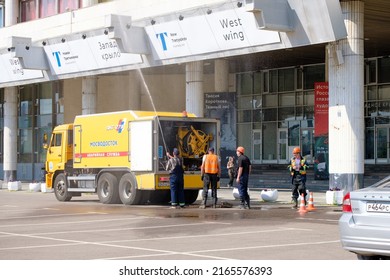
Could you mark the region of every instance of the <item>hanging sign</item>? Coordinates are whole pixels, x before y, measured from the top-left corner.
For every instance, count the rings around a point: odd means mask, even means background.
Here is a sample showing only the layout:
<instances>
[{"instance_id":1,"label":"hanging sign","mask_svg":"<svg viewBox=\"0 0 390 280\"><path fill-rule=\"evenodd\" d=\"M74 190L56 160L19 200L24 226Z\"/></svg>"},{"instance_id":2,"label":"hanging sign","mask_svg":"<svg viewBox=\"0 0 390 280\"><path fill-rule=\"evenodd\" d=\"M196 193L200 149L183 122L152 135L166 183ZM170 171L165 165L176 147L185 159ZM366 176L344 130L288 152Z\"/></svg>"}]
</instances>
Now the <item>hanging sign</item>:
<instances>
[{"instance_id":1,"label":"hanging sign","mask_svg":"<svg viewBox=\"0 0 390 280\"><path fill-rule=\"evenodd\" d=\"M58 75L88 71L92 70L109 68L127 65L142 63L142 57L138 54L121 53L118 47L116 40L110 39L105 35L101 35L88 38L50 45L45 46L44 49L48 59L53 74Z\"/></svg>"},{"instance_id":2,"label":"hanging sign","mask_svg":"<svg viewBox=\"0 0 390 280\"><path fill-rule=\"evenodd\" d=\"M255 18L252 13L248 12L243 8L238 8L199 16L185 17L181 20L178 19L174 21L146 26L145 29L153 50L153 55L156 60L160 60L222 51L276 43L280 43L280 37L278 32L261 30L257 28L257 24Z\"/></svg>"}]
</instances>

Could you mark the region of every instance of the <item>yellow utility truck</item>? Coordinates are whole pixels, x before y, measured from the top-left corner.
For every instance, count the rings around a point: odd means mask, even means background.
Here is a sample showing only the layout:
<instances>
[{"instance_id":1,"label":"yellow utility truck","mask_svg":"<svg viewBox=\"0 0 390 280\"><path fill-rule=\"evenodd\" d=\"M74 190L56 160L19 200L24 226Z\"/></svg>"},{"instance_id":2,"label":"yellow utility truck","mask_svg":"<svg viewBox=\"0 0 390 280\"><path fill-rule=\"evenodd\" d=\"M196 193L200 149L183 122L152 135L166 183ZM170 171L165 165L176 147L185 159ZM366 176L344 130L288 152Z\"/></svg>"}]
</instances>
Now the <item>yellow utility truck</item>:
<instances>
[{"instance_id":1,"label":"yellow utility truck","mask_svg":"<svg viewBox=\"0 0 390 280\"><path fill-rule=\"evenodd\" d=\"M199 189L203 186L200 174L200 168L203 156L207 151L209 147L214 147L218 152L220 148L220 122L215 119L199 118L191 114L164 112L132 111L117 112L76 116L74 123L55 126L49 143L43 143L47 146L46 175L46 185L48 189L53 188L56 198L60 201L68 201L74 196L79 196L83 193L97 193L100 202L108 204L115 203L122 203L128 205L151 203L168 203L170 198L169 187L169 175L165 168L167 160L166 152L172 152L174 147L178 148L183 159L186 203L191 204L197 199Z\"/></svg>"}]
</instances>

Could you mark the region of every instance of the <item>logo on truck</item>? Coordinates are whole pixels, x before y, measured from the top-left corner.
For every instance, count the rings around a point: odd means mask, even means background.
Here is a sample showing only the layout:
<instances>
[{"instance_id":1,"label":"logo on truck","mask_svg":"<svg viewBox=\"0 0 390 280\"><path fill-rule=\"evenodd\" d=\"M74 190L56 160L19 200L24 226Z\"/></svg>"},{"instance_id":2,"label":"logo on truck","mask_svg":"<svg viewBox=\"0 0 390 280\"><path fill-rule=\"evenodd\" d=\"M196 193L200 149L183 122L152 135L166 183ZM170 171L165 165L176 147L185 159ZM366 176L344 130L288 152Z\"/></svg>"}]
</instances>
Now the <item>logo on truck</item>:
<instances>
[{"instance_id":1,"label":"logo on truck","mask_svg":"<svg viewBox=\"0 0 390 280\"><path fill-rule=\"evenodd\" d=\"M126 122L126 118L122 119L120 119L116 125L110 125L106 127L106 129L107 131L114 130L118 132L119 133L121 133L124 129Z\"/></svg>"},{"instance_id":2,"label":"logo on truck","mask_svg":"<svg viewBox=\"0 0 390 280\"><path fill-rule=\"evenodd\" d=\"M123 130L126 122L126 118L124 119L120 119L119 121L116 129L118 133L121 133Z\"/></svg>"}]
</instances>

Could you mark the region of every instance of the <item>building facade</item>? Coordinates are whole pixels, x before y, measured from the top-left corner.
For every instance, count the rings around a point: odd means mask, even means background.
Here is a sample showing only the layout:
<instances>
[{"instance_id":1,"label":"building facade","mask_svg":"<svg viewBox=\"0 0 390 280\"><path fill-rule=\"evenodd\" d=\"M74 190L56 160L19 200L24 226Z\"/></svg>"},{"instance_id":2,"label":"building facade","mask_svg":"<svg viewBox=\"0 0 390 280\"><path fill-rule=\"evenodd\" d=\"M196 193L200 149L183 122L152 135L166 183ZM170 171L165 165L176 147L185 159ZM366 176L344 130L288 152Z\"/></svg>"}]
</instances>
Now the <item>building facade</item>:
<instances>
[{"instance_id":1,"label":"building facade","mask_svg":"<svg viewBox=\"0 0 390 280\"><path fill-rule=\"evenodd\" d=\"M354 35L368 29L359 16L370 16L367 7L383 4L374 1L300 0L273 1L286 14L274 14L259 1L161 1L112 1L10 0L0 3L0 36L0 51L1 61L9 73L7 78L0 79L0 178L31 181L41 180L45 157L41 138L57 125L73 121L75 115L132 109L168 111L189 111L201 116L210 114L205 99L206 93L223 93L233 97L234 116L222 120L234 129L234 137L224 142L226 146L244 145L255 165L286 165L293 147L299 146L312 165L319 161L330 164L330 183L338 183L339 174L346 175L341 184L359 181L365 170L357 167L366 164L388 164L390 149L387 144L390 140L390 61L385 47L372 52L369 43L376 44L369 34ZM329 82L329 106L338 111L329 110L329 141L335 143L346 136L337 134L338 116L349 122L348 137L354 149L343 156L354 160L347 169L332 163L332 154L339 154L335 145L329 147L330 159L316 151L315 86L317 82ZM358 88L350 88L362 101L356 105L349 92L337 93L352 83ZM357 50L366 44L364 51L353 51L353 55L347 54L353 41L358 41ZM10 95L16 95L14 108L17 117L10 117ZM349 119L355 105L362 110L361 117ZM356 14L355 22L357 27L350 27L348 14ZM349 77L339 80L343 73L350 73L355 82L349 82ZM344 119L339 106L341 101L348 115ZM303 5L314 12L306 14L300 12ZM17 130L16 136L9 136L9 122L12 131ZM317 18L320 9L327 19ZM360 73L354 74L347 69L358 69ZM355 54L357 61L348 62ZM12 119L16 119L16 127L12 127ZM100 47L93 51L93 44ZM16 153L11 149L16 144ZM192 27L198 25L198 31ZM352 185L359 187L359 182Z\"/></svg>"}]
</instances>

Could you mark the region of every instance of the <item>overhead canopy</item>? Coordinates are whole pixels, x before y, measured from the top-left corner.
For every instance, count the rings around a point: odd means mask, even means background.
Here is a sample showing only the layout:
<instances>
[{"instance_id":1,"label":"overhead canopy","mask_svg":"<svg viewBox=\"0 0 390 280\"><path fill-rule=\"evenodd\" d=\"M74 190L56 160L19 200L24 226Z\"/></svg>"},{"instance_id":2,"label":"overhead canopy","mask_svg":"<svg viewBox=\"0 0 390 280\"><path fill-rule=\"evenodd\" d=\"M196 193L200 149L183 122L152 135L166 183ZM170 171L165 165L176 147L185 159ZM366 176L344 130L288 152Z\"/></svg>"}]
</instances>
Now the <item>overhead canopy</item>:
<instances>
[{"instance_id":1,"label":"overhead canopy","mask_svg":"<svg viewBox=\"0 0 390 280\"><path fill-rule=\"evenodd\" d=\"M4 30L0 29L0 39L2 33L20 35L20 37L12 36L11 43L0 40L0 60L3 65L0 87L22 84L29 80L36 82L107 73L208 59L235 56L332 42L347 37L339 0L248 0L244 3L228 1L218 5L213 2L208 6L200 6L186 10L178 10L168 14L156 15L152 18L144 18L133 22L132 15L121 10L129 1L121 0L119 5L116 1L72 11L69 18L62 14L41 20L43 28L38 40L34 37L20 39L25 31L17 25L8 27ZM55 26L55 17L63 21ZM37 21L33 21L30 28L34 28ZM27 21L24 25L27 30L30 25ZM18 68L11 64L19 64Z\"/></svg>"}]
</instances>

